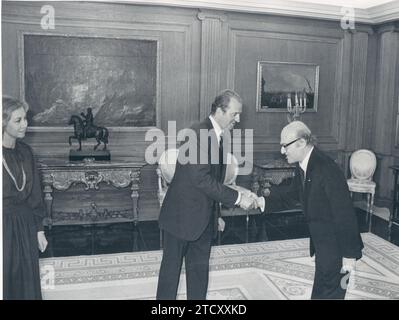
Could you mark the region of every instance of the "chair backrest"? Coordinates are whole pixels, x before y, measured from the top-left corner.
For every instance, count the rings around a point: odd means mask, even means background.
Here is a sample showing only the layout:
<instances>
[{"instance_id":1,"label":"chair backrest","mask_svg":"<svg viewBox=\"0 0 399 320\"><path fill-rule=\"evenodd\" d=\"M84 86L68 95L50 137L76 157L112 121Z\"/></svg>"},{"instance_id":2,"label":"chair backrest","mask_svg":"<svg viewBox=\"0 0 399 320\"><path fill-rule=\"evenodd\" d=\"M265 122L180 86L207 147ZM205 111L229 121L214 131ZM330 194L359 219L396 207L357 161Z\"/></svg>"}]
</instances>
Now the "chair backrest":
<instances>
[{"instance_id":1,"label":"chair backrest","mask_svg":"<svg viewBox=\"0 0 399 320\"><path fill-rule=\"evenodd\" d=\"M162 153L158 161L158 166L157 170L158 178L158 199L161 206L167 191L168 187L172 180L175 172L176 164L178 159L179 149L168 149ZM238 162L236 158L233 154L229 153L227 155L227 161L226 172L224 182L227 185L234 184L239 171Z\"/></svg>"},{"instance_id":2,"label":"chair backrest","mask_svg":"<svg viewBox=\"0 0 399 320\"><path fill-rule=\"evenodd\" d=\"M158 200L161 207L164 199L168 188L168 184L172 181L175 171L175 169L178 157L178 149L170 149L163 152L158 161L157 176L158 174Z\"/></svg>"},{"instance_id":3,"label":"chair backrest","mask_svg":"<svg viewBox=\"0 0 399 320\"><path fill-rule=\"evenodd\" d=\"M158 167L164 181L168 184L172 181L175 171L175 169L178 157L179 149L169 149L164 151L160 157L158 161ZM239 168L238 161L234 155L230 153L227 153L227 159L226 172L224 182L227 185L235 183L238 174Z\"/></svg>"},{"instance_id":4,"label":"chair backrest","mask_svg":"<svg viewBox=\"0 0 399 320\"><path fill-rule=\"evenodd\" d=\"M361 149L352 153L350 160L350 168L352 179L367 180L372 180L373 175L375 171L377 163L375 154L371 151L366 149Z\"/></svg>"},{"instance_id":5,"label":"chair backrest","mask_svg":"<svg viewBox=\"0 0 399 320\"><path fill-rule=\"evenodd\" d=\"M165 151L164 151L160 157L158 161L158 167L160 170L162 177L168 185L172 181L175 171L179 150L177 149L169 149Z\"/></svg>"},{"instance_id":6,"label":"chair backrest","mask_svg":"<svg viewBox=\"0 0 399 320\"><path fill-rule=\"evenodd\" d=\"M227 153L227 159L226 172L224 182L225 186L226 185L236 184L235 183L239 170L239 166L238 161L234 155L230 153Z\"/></svg>"}]
</instances>

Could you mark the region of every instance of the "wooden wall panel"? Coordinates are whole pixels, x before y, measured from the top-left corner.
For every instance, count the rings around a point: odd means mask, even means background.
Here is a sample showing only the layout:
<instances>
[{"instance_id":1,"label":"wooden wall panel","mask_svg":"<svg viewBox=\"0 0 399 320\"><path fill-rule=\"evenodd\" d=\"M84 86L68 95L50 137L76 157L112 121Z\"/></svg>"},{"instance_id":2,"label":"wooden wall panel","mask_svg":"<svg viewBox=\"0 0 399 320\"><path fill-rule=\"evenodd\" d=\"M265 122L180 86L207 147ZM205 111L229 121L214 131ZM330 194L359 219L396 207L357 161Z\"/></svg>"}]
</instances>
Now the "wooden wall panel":
<instances>
[{"instance_id":1,"label":"wooden wall panel","mask_svg":"<svg viewBox=\"0 0 399 320\"><path fill-rule=\"evenodd\" d=\"M399 44L397 40L397 33L389 31L381 33L380 41L378 63L379 69L377 73L376 85L377 89L377 97L376 104L378 107L378 111L376 114L376 121L377 125L375 133L373 147L375 151L384 155L391 155L395 141L394 136L392 133L395 123L397 110L396 111L397 102L394 95L396 82L396 68L398 57Z\"/></svg>"},{"instance_id":2,"label":"wooden wall panel","mask_svg":"<svg viewBox=\"0 0 399 320\"><path fill-rule=\"evenodd\" d=\"M369 34L364 32L355 32L352 37L352 60L357 63L351 63L350 74L351 84L350 86L351 90L347 126L347 135L349 139L347 139L346 148L348 150L355 150L363 147L363 131L365 112L365 98L366 74L368 46L368 38Z\"/></svg>"},{"instance_id":3,"label":"wooden wall panel","mask_svg":"<svg viewBox=\"0 0 399 320\"><path fill-rule=\"evenodd\" d=\"M260 157L267 158L270 152L278 154L280 134L282 127L287 124L287 113L256 113L257 61L274 61L308 63L314 63L320 65L319 90L318 111L314 113L305 113L301 119L306 122L318 137L321 147L327 150L336 150L342 148L345 142L345 136L341 131L340 123L342 114L346 112L342 107L342 89L344 78L343 72L346 60L349 60L350 50L344 51L345 39L344 32L338 28L336 23L317 21L305 21L301 19L280 19L266 15L262 16L254 15L250 18L245 15L232 14L228 16L229 26L229 55L227 76L229 84L242 96L244 103L244 110L240 127L254 129L254 142L255 158Z\"/></svg>"},{"instance_id":4,"label":"wooden wall panel","mask_svg":"<svg viewBox=\"0 0 399 320\"><path fill-rule=\"evenodd\" d=\"M210 107L215 97L219 91L223 89L222 84L223 71L221 67L223 59L223 46L224 44L222 40L223 28L223 23L226 22L226 15L211 11L202 10L198 15L198 17L201 21L202 25L201 40L201 82L200 117L202 119L209 115L211 109Z\"/></svg>"},{"instance_id":5,"label":"wooden wall panel","mask_svg":"<svg viewBox=\"0 0 399 320\"><path fill-rule=\"evenodd\" d=\"M256 139L275 138L273 143L278 143L281 129L287 122L287 113L259 113L255 112L256 98L257 61L276 61L291 62L314 63L320 65L319 98L318 109L316 113L305 113L302 117L313 129L315 134L324 137L330 137L337 140L333 133L331 118L334 116L334 98L337 60L339 45L339 41L319 41L308 38L295 37L294 39L286 38L281 34L275 39L272 34L270 38L257 32L238 32L233 36L236 36L236 48L237 52L235 70L240 76L236 77L235 88L242 96L245 106L242 123L243 128L253 126Z\"/></svg>"},{"instance_id":6,"label":"wooden wall panel","mask_svg":"<svg viewBox=\"0 0 399 320\"><path fill-rule=\"evenodd\" d=\"M317 63L320 67L318 112L305 114L302 118L319 138L321 148L330 152L346 170L350 154L357 148L369 148L377 153L379 164L376 174L379 196L389 198L391 186L389 165L399 162L399 146L395 144L395 132L399 110L398 92L399 82L399 36L397 22L375 27L357 24L352 33L341 29L339 22L245 13L108 3L66 2L52 2L56 16L56 29L44 31L40 27L40 7L46 2L4 2L2 6L3 92L18 97L20 92L19 40L22 32L155 39L159 42L158 127L166 131L168 121L177 121L177 130L184 128L207 115L214 95L221 89L229 87L236 90L244 100L244 111L240 128L254 129L254 160L279 158L279 137L281 129L287 122L285 113L255 113L257 61L277 61ZM70 148L66 141L72 129L46 132L30 128L25 140L33 147L38 158L55 157L66 158ZM146 147L151 143L144 140L146 128L121 131L110 128L110 149L114 158L143 159ZM146 217L155 218L159 211L156 195L156 175L154 166L149 166L142 172L141 207Z\"/></svg>"},{"instance_id":7,"label":"wooden wall panel","mask_svg":"<svg viewBox=\"0 0 399 320\"><path fill-rule=\"evenodd\" d=\"M121 4L81 3L52 3L56 16L54 30L42 30L40 26L40 8L44 3L23 3L7 2L3 7L2 27L3 35L3 72L3 93L20 97L21 50L19 44L22 33L34 33L123 38L152 39L158 41L159 74L157 122L159 128L166 130L168 121L176 121L178 130L188 126L199 118L200 63L201 23L197 15L199 10L137 6ZM69 153L68 136L72 134L72 128L60 129L51 129L29 128L25 140L32 146L39 161L52 156L66 160ZM148 128L133 128L125 130L110 128L109 148L113 159L122 158L143 160L145 151L150 142L145 142L145 135ZM139 205L141 214L140 219L156 219L159 213L159 205L156 195L157 187L155 167L151 166L143 170ZM88 205L86 195L77 192L75 187L64 195L58 194L55 209L77 210ZM120 196L111 190L91 196L101 204L108 203L112 206L117 204L123 206L130 205L130 199L121 192ZM86 141L86 148L91 148L94 141Z\"/></svg>"},{"instance_id":8,"label":"wooden wall panel","mask_svg":"<svg viewBox=\"0 0 399 320\"><path fill-rule=\"evenodd\" d=\"M84 3L54 3L56 15L56 26L54 30L45 31L40 28L40 3L27 3L19 4L11 3L3 7L3 57L7 58L8 63L3 66L3 74L11 79L3 87L4 93L16 96L20 95L19 75L22 71L18 64L19 49L18 44L22 33L30 33L73 35L124 38L151 39L159 41L159 79L158 90L159 94L158 121L160 127L165 128L168 120L176 120L180 129L198 119L199 109L199 77L200 55L199 51L200 39L200 22L196 15L198 10L173 10L173 20L169 13L171 9L152 7L150 11L145 7L138 6ZM87 11L87 16L83 15Z\"/></svg>"},{"instance_id":9,"label":"wooden wall panel","mask_svg":"<svg viewBox=\"0 0 399 320\"><path fill-rule=\"evenodd\" d=\"M372 150L376 152L378 160L378 169L375 179L377 183L378 193L379 197L385 199L392 199L393 179L392 170L388 167L399 162L399 150L396 144L396 133L399 93L399 23L392 23L377 28L377 54L375 90L375 112L374 110L375 125L372 140Z\"/></svg>"}]
</instances>

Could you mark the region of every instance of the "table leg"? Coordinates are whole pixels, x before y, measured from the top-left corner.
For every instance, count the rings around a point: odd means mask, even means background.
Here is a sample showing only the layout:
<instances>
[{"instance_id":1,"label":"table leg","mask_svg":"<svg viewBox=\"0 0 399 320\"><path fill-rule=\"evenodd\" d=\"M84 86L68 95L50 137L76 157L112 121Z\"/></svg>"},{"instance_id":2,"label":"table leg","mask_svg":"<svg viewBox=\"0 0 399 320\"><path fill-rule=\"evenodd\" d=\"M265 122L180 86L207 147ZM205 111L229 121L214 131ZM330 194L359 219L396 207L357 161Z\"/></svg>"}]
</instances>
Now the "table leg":
<instances>
[{"instance_id":1,"label":"table leg","mask_svg":"<svg viewBox=\"0 0 399 320\"><path fill-rule=\"evenodd\" d=\"M139 191L139 187L140 171L136 171L134 172L130 172L131 186L131 192L132 190L131 197L132 201L133 223L133 251L138 251L138 235L139 237L138 222L139 219L138 214L138 205Z\"/></svg>"},{"instance_id":2,"label":"table leg","mask_svg":"<svg viewBox=\"0 0 399 320\"><path fill-rule=\"evenodd\" d=\"M52 192L53 190L50 184L45 184L43 189L44 195L44 200L46 208L46 215L47 213L46 221L48 224L50 230L52 226L52 207L53 201Z\"/></svg>"},{"instance_id":3,"label":"table leg","mask_svg":"<svg viewBox=\"0 0 399 320\"><path fill-rule=\"evenodd\" d=\"M44 194L44 199L46 210L46 214L45 223L46 223L48 227L49 237L49 244L48 248L50 257L53 257L53 251L52 220L52 207L53 201L52 192L53 190L51 184L45 182L43 190Z\"/></svg>"},{"instance_id":4,"label":"table leg","mask_svg":"<svg viewBox=\"0 0 399 320\"><path fill-rule=\"evenodd\" d=\"M138 221L138 205L139 191L139 187L140 171L135 171L137 172L130 172L131 184L131 188L132 194L131 192L132 203L133 219L134 225L137 225Z\"/></svg>"}]
</instances>

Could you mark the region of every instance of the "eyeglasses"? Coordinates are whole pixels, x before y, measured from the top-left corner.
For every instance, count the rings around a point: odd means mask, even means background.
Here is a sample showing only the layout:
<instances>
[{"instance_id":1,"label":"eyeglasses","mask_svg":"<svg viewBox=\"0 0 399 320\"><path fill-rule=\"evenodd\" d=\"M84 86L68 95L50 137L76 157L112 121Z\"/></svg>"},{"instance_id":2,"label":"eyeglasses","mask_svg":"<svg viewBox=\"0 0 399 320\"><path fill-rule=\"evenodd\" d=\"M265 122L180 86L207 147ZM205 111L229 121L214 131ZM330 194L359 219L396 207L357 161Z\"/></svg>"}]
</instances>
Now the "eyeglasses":
<instances>
[{"instance_id":1,"label":"eyeglasses","mask_svg":"<svg viewBox=\"0 0 399 320\"><path fill-rule=\"evenodd\" d=\"M287 149L288 146L292 144L301 139L302 138L298 138L286 144L281 144L281 148Z\"/></svg>"}]
</instances>

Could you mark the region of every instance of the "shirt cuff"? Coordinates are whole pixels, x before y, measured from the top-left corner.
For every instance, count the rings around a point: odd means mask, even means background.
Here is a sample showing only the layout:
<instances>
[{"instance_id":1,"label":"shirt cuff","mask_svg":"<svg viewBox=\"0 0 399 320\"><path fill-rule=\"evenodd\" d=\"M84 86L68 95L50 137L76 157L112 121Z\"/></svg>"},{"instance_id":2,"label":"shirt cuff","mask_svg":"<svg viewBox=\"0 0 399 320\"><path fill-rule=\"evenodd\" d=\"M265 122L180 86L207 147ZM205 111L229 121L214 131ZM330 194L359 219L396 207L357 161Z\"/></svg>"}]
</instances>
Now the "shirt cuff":
<instances>
[{"instance_id":1,"label":"shirt cuff","mask_svg":"<svg viewBox=\"0 0 399 320\"><path fill-rule=\"evenodd\" d=\"M242 193L238 192L238 196L236 201L235 204L235 205L239 205L239 204L241 201L241 194Z\"/></svg>"}]
</instances>

